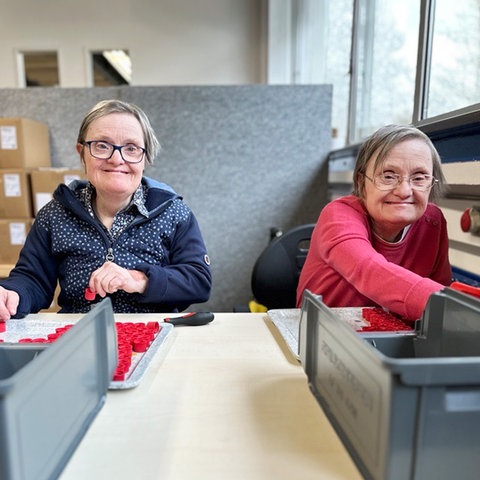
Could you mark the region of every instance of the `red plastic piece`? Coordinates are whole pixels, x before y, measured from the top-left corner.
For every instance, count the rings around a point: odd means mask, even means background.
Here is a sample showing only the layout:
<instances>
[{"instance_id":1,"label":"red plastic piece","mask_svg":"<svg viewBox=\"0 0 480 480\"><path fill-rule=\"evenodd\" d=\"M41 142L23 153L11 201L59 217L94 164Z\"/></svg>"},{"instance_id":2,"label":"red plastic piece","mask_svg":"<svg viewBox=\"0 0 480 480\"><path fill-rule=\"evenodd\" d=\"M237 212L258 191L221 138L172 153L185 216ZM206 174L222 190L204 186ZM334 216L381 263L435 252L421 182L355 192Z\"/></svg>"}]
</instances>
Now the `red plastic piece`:
<instances>
[{"instance_id":1,"label":"red plastic piece","mask_svg":"<svg viewBox=\"0 0 480 480\"><path fill-rule=\"evenodd\" d=\"M161 328L159 322L155 321L156 322L150 321L152 322L148 322L146 326L147 326L147 329L152 329L155 333L159 332Z\"/></svg>"},{"instance_id":2,"label":"red plastic piece","mask_svg":"<svg viewBox=\"0 0 480 480\"><path fill-rule=\"evenodd\" d=\"M0 322L0 333L5 332L6 330L6 322Z\"/></svg>"},{"instance_id":3,"label":"red plastic piece","mask_svg":"<svg viewBox=\"0 0 480 480\"><path fill-rule=\"evenodd\" d=\"M133 343L133 351L138 353L145 352L148 348L149 344L147 341L143 340L135 340Z\"/></svg>"},{"instance_id":4,"label":"red plastic piece","mask_svg":"<svg viewBox=\"0 0 480 480\"><path fill-rule=\"evenodd\" d=\"M461 228L463 232L469 232L472 225L471 214L471 208L467 208L463 213L460 220Z\"/></svg>"},{"instance_id":5,"label":"red plastic piece","mask_svg":"<svg viewBox=\"0 0 480 480\"><path fill-rule=\"evenodd\" d=\"M121 373L116 371L113 376L113 381L124 381L125 379L125 373Z\"/></svg>"},{"instance_id":6,"label":"red plastic piece","mask_svg":"<svg viewBox=\"0 0 480 480\"><path fill-rule=\"evenodd\" d=\"M85 293L84 296L87 301L91 301L95 300L96 294L96 292L92 290L88 287L85 289Z\"/></svg>"}]
</instances>

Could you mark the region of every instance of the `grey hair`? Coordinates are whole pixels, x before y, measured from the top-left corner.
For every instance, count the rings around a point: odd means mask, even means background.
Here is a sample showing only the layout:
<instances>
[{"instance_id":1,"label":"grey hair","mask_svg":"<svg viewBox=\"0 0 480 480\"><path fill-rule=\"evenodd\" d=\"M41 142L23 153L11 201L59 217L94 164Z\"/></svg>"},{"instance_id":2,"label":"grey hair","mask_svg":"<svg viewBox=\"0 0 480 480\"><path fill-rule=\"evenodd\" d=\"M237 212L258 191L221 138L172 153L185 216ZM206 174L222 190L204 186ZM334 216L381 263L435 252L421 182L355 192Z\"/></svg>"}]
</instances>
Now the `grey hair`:
<instances>
[{"instance_id":1,"label":"grey hair","mask_svg":"<svg viewBox=\"0 0 480 480\"><path fill-rule=\"evenodd\" d=\"M144 136L146 163L152 165L155 158L158 154L161 147L149 120L147 116L142 109L135 105L130 103L115 99L99 101L86 115L83 120L78 133L77 142L81 144L85 142L88 129L95 120L104 116L115 113L127 113L133 115L139 122Z\"/></svg>"},{"instance_id":2,"label":"grey hair","mask_svg":"<svg viewBox=\"0 0 480 480\"><path fill-rule=\"evenodd\" d=\"M375 154L374 172L382 165L388 154L395 146L404 141L414 139L422 140L429 147L431 154L433 169L432 174L438 181L430 190L429 200L433 201L445 193L447 187L445 178L442 169L440 156L429 137L422 131L410 125L401 125L391 124L380 128L365 140L359 149L353 174L353 194L361 198L363 197L365 181L365 175L369 162Z\"/></svg>"}]
</instances>

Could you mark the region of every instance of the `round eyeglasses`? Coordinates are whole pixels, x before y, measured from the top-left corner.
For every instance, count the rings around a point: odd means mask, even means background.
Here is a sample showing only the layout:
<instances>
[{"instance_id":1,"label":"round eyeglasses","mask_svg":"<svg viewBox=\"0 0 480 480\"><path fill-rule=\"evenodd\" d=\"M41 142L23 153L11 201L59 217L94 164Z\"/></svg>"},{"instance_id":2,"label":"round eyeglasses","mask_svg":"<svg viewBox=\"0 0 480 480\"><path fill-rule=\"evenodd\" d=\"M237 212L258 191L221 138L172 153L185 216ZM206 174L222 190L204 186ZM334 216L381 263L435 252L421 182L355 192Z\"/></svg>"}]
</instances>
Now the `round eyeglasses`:
<instances>
[{"instance_id":1,"label":"round eyeglasses","mask_svg":"<svg viewBox=\"0 0 480 480\"><path fill-rule=\"evenodd\" d=\"M128 163L137 163L141 162L146 151L145 149L134 144L118 145L114 145L105 141L87 141L82 144L88 146L90 154L97 159L106 160L110 159L116 150L118 150L123 160Z\"/></svg>"},{"instance_id":2,"label":"round eyeglasses","mask_svg":"<svg viewBox=\"0 0 480 480\"><path fill-rule=\"evenodd\" d=\"M372 182L377 189L384 191L393 189L399 185L405 180L407 181L413 190L422 191L426 191L433 187L439 181L431 175L419 173L406 177L393 173L380 173L371 178L365 174L362 174Z\"/></svg>"}]
</instances>

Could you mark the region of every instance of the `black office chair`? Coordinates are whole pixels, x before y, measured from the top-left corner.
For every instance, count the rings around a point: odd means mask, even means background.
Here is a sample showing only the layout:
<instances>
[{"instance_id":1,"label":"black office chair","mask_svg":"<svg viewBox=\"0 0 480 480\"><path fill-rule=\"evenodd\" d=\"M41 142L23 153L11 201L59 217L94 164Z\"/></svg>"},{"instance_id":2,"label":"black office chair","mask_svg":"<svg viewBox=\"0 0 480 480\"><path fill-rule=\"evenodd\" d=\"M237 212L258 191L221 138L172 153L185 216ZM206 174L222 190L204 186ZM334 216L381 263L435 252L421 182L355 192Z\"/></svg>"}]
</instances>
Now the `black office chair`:
<instances>
[{"instance_id":1,"label":"black office chair","mask_svg":"<svg viewBox=\"0 0 480 480\"><path fill-rule=\"evenodd\" d=\"M294 228L273 239L261 254L254 265L251 281L251 286L255 301L270 309L296 308L296 291L301 270L303 268L310 244L310 240L315 224L305 224Z\"/></svg>"}]
</instances>

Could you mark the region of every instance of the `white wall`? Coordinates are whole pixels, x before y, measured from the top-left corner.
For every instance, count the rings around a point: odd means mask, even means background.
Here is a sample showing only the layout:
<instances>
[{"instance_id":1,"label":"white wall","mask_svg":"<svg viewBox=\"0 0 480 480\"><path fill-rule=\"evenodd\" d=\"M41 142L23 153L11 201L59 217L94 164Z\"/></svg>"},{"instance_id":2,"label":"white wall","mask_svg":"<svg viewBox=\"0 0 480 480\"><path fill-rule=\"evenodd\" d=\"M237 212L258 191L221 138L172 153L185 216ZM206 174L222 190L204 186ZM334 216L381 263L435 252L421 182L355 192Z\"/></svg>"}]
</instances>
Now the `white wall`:
<instances>
[{"instance_id":1,"label":"white wall","mask_svg":"<svg viewBox=\"0 0 480 480\"><path fill-rule=\"evenodd\" d=\"M266 0L116 0L112 2L104 0L0 0L0 88L18 87L17 56L19 51L53 50L58 51L61 87L92 87L89 52L115 48L128 49L132 60L133 70L132 86L184 85L217 85L261 83L265 81L266 29Z\"/></svg>"}]
</instances>

